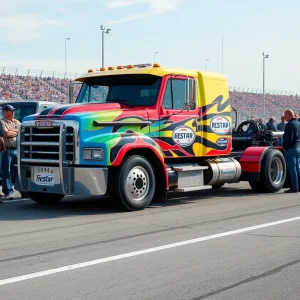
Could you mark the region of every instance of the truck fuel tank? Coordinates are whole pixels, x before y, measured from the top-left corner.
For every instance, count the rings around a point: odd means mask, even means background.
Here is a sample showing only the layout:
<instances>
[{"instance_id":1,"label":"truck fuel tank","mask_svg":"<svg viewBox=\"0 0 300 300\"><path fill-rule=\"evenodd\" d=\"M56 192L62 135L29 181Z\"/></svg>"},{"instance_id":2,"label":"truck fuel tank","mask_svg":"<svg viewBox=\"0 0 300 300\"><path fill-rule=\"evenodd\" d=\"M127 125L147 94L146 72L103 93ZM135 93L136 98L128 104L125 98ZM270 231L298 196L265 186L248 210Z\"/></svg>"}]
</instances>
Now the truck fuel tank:
<instances>
[{"instance_id":1,"label":"truck fuel tank","mask_svg":"<svg viewBox=\"0 0 300 300\"><path fill-rule=\"evenodd\" d=\"M239 162L233 158L217 158L213 159L209 159L204 161L204 166L208 166L208 170L204 170L204 185L217 185L227 183L233 183L239 181L240 176L242 171L241 166Z\"/></svg>"}]
</instances>

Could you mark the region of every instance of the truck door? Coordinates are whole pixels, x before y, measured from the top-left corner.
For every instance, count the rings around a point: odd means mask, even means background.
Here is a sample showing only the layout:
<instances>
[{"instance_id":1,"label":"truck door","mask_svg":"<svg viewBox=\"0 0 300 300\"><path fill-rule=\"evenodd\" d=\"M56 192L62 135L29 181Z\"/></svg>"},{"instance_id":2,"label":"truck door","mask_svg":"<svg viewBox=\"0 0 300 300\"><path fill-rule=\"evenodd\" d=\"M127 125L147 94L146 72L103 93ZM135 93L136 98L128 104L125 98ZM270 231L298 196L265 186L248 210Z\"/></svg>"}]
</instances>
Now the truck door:
<instances>
[{"instance_id":1,"label":"truck door","mask_svg":"<svg viewBox=\"0 0 300 300\"><path fill-rule=\"evenodd\" d=\"M165 90L161 100L161 104L159 110L159 140L157 141L160 145L166 158L187 157L198 156L199 148L196 144L198 140L197 135L197 121L199 117L199 114L196 103L196 79L185 76L172 76L174 75L165 77Z\"/></svg>"}]
</instances>

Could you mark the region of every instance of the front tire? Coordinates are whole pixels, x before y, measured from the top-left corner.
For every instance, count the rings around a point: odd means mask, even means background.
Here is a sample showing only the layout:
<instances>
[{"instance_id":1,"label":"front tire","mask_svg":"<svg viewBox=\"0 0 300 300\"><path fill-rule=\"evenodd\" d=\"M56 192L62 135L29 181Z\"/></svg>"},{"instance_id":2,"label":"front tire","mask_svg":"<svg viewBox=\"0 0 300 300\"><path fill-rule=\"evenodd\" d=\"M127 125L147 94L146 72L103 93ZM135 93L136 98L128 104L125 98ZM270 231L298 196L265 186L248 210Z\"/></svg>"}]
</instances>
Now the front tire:
<instances>
[{"instance_id":1,"label":"front tire","mask_svg":"<svg viewBox=\"0 0 300 300\"><path fill-rule=\"evenodd\" d=\"M40 204L53 204L58 203L62 198L63 200L64 195L58 194L50 194L35 192L27 192L29 198L30 198L34 201Z\"/></svg>"},{"instance_id":2,"label":"front tire","mask_svg":"<svg viewBox=\"0 0 300 300\"><path fill-rule=\"evenodd\" d=\"M283 187L285 183L286 177L286 166L284 157L282 153L278 150L270 149L265 154L262 161L261 165L260 182L248 182L253 190L253 191L263 193L274 193L280 191Z\"/></svg>"},{"instance_id":3,"label":"front tire","mask_svg":"<svg viewBox=\"0 0 300 300\"><path fill-rule=\"evenodd\" d=\"M133 155L126 158L120 167L112 171L112 176L110 176L110 192L117 207L128 211L141 210L145 209L150 204L154 197L156 184L155 175L153 168L146 158L137 155Z\"/></svg>"}]
</instances>

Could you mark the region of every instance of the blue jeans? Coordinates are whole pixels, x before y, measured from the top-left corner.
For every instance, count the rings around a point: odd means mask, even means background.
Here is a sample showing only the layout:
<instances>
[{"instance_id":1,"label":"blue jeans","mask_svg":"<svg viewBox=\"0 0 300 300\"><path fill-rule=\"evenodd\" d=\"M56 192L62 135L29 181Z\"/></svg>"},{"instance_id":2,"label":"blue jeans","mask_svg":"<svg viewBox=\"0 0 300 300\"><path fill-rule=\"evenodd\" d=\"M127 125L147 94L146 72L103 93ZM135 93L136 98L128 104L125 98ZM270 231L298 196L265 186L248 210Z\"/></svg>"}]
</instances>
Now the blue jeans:
<instances>
[{"instance_id":1,"label":"blue jeans","mask_svg":"<svg viewBox=\"0 0 300 300\"><path fill-rule=\"evenodd\" d=\"M290 174L292 187L293 189L298 190L300 186L299 187L300 177L300 147L293 147L295 148L291 148L285 151L285 158L288 170Z\"/></svg>"},{"instance_id":2,"label":"blue jeans","mask_svg":"<svg viewBox=\"0 0 300 300\"><path fill-rule=\"evenodd\" d=\"M5 151L2 157L2 190L4 194L4 195L8 195L8 194L13 192L12 180L11 175L11 167L13 167L17 160L17 150L13 150L9 149Z\"/></svg>"}]
</instances>

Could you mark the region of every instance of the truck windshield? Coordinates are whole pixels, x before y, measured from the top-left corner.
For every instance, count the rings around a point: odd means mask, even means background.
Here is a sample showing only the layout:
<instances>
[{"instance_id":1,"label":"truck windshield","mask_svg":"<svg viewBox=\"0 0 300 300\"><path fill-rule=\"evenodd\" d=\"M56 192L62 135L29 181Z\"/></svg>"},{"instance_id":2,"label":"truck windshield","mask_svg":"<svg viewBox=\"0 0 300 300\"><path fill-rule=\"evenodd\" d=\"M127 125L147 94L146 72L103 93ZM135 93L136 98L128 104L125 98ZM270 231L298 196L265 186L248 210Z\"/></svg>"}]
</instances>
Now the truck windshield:
<instances>
[{"instance_id":1,"label":"truck windshield","mask_svg":"<svg viewBox=\"0 0 300 300\"><path fill-rule=\"evenodd\" d=\"M150 106L155 104L157 97L161 81L161 77L150 75L116 75L114 76L109 76L93 78L88 78L84 83L78 96L76 103L103 103L107 102L114 103L112 102L121 103L130 106Z\"/></svg>"}]
</instances>

